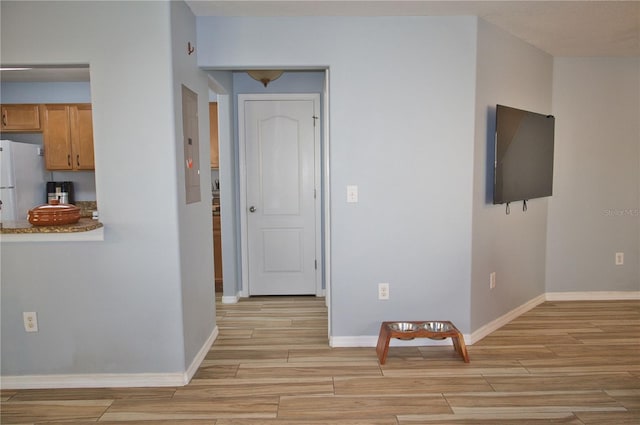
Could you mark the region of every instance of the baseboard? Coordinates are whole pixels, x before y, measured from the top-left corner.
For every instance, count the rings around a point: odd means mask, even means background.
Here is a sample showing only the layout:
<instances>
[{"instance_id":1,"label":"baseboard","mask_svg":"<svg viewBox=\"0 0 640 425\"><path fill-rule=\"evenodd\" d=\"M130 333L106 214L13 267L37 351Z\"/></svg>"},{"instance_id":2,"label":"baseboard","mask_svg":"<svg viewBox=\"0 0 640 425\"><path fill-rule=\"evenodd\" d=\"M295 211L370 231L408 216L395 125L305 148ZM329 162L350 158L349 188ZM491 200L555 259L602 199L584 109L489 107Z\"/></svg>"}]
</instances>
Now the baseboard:
<instances>
[{"instance_id":1,"label":"baseboard","mask_svg":"<svg viewBox=\"0 0 640 425\"><path fill-rule=\"evenodd\" d=\"M235 296L222 296L221 301L222 304L233 304L238 303L239 299L239 296L237 295Z\"/></svg>"},{"instance_id":2,"label":"baseboard","mask_svg":"<svg viewBox=\"0 0 640 425\"><path fill-rule=\"evenodd\" d=\"M358 347L375 347L377 343L377 336L368 335L370 336L343 336L345 337L330 336L329 340L329 344L331 348Z\"/></svg>"},{"instance_id":3,"label":"baseboard","mask_svg":"<svg viewBox=\"0 0 640 425\"><path fill-rule=\"evenodd\" d=\"M590 291L588 292L548 292L544 295L547 301L591 301L614 300L636 300L640 299L640 291Z\"/></svg>"},{"instance_id":4,"label":"baseboard","mask_svg":"<svg viewBox=\"0 0 640 425\"><path fill-rule=\"evenodd\" d=\"M355 336L335 337L331 337L329 341L330 347L335 348L373 347L376 347L378 339L378 335L369 335L367 336ZM433 340L426 338L417 338L412 340L407 340L391 339L390 343L390 347L404 347L427 346L451 345L451 341L447 339L443 340ZM462 335L466 342L468 335Z\"/></svg>"},{"instance_id":5,"label":"baseboard","mask_svg":"<svg viewBox=\"0 0 640 425\"><path fill-rule=\"evenodd\" d=\"M484 325L470 334L463 334L466 345L472 345L515 319L545 301L618 300L636 300L640 299L640 291L593 291L589 292L552 292L542 294L528 301L503 315ZM367 336L355 336L331 337L329 342L331 347L375 347L377 344L378 335L369 335ZM416 340L404 341L395 339L391 341L391 346L424 346L450 344L450 341L437 341L421 338Z\"/></svg>"},{"instance_id":6,"label":"baseboard","mask_svg":"<svg viewBox=\"0 0 640 425\"><path fill-rule=\"evenodd\" d=\"M89 388L118 387L166 387L183 386L188 384L202 362L211 346L219 334L219 330L216 326L188 368L185 372L165 373L152 373L76 374L40 375L0 376L0 389L40 389L63 388Z\"/></svg>"},{"instance_id":7,"label":"baseboard","mask_svg":"<svg viewBox=\"0 0 640 425\"><path fill-rule=\"evenodd\" d=\"M465 335L465 341L468 345L472 345L493 332L545 301L588 301L611 300L636 300L640 299L640 291L591 291L589 292L547 292L531 300L487 324L473 332L468 340Z\"/></svg>"},{"instance_id":8,"label":"baseboard","mask_svg":"<svg viewBox=\"0 0 640 425\"><path fill-rule=\"evenodd\" d=\"M507 324L521 315L532 309L546 300L545 294L541 294L510 311L505 314L482 326L473 332L467 340L465 335L465 342L467 345L471 345Z\"/></svg>"},{"instance_id":9,"label":"baseboard","mask_svg":"<svg viewBox=\"0 0 640 425\"><path fill-rule=\"evenodd\" d=\"M185 385L184 380L184 373L178 372L174 373L154 373L112 374L78 374L5 376L0 377L0 388L4 390L7 389L39 389L62 388L91 388L114 387L152 387L181 386Z\"/></svg>"},{"instance_id":10,"label":"baseboard","mask_svg":"<svg viewBox=\"0 0 640 425\"><path fill-rule=\"evenodd\" d=\"M203 345L185 372L183 378L183 385L187 385L195 374L200 365L205 358L207 354L214 342L217 338L219 334L219 330L218 326L215 326L212 332Z\"/></svg>"}]
</instances>

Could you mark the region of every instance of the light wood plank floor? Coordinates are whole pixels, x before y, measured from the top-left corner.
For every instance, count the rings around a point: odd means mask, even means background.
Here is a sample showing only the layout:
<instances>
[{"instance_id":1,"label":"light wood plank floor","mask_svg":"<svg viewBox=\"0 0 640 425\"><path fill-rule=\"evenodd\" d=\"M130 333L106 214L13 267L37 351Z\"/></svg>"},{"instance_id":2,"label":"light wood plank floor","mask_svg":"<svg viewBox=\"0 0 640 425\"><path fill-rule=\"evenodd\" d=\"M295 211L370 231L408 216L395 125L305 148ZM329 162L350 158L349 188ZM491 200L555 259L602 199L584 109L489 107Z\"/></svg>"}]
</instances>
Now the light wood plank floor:
<instances>
[{"instance_id":1,"label":"light wood plank floor","mask_svg":"<svg viewBox=\"0 0 640 425\"><path fill-rule=\"evenodd\" d=\"M471 362L466 365L450 347L391 347L386 364L380 367L374 348L329 348L327 343L326 312L323 299L300 297L263 297L244 300L234 305L217 305L220 334L190 385L176 388L148 388L2 391L1 424L103 423L107 424L318 425L501 424L640 424L640 301L545 302L469 348Z\"/></svg>"}]
</instances>

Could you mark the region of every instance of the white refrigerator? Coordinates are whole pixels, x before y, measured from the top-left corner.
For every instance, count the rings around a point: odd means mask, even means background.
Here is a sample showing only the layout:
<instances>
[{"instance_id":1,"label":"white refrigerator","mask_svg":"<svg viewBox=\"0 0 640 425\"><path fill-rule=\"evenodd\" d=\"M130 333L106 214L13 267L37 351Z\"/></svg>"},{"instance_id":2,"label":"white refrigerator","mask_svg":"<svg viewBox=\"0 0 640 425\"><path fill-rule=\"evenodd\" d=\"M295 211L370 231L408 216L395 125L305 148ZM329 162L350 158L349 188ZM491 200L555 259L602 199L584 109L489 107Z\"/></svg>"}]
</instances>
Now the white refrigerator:
<instances>
[{"instance_id":1,"label":"white refrigerator","mask_svg":"<svg viewBox=\"0 0 640 425\"><path fill-rule=\"evenodd\" d=\"M0 140L0 223L17 220L26 220L28 211L36 206L46 203L46 172L44 164L42 145L4 140Z\"/></svg>"}]
</instances>

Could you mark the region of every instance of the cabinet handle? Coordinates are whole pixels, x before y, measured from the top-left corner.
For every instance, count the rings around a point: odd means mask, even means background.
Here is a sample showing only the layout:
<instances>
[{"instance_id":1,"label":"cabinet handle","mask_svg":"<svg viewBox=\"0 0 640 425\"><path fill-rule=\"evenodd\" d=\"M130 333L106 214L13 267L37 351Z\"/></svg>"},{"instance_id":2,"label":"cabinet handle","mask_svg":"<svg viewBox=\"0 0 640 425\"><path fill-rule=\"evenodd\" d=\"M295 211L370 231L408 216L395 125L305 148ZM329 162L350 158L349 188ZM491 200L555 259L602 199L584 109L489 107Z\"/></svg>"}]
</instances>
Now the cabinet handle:
<instances>
[{"instance_id":1,"label":"cabinet handle","mask_svg":"<svg viewBox=\"0 0 640 425\"><path fill-rule=\"evenodd\" d=\"M68 166L71 167L71 156L72 155L68 154Z\"/></svg>"},{"instance_id":2,"label":"cabinet handle","mask_svg":"<svg viewBox=\"0 0 640 425\"><path fill-rule=\"evenodd\" d=\"M3 113L2 116L2 122L3 126L7 126L6 115L6 113Z\"/></svg>"},{"instance_id":3,"label":"cabinet handle","mask_svg":"<svg viewBox=\"0 0 640 425\"><path fill-rule=\"evenodd\" d=\"M76 158L77 164L78 168L80 165L79 159L79 155L78 153Z\"/></svg>"}]
</instances>

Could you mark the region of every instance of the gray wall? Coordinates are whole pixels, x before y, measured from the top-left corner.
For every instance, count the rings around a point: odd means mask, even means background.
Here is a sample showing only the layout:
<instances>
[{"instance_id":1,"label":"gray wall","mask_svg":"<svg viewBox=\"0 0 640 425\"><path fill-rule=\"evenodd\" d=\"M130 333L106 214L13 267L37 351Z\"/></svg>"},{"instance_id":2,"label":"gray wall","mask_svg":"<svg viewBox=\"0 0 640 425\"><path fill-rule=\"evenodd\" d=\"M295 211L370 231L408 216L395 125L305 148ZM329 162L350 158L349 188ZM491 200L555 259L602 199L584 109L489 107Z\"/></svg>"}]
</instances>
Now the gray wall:
<instances>
[{"instance_id":1,"label":"gray wall","mask_svg":"<svg viewBox=\"0 0 640 425\"><path fill-rule=\"evenodd\" d=\"M2 82L0 85L0 98L3 103L91 103L90 82Z\"/></svg>"},{"instance_id":2,"label":"gray wall","mask_svg":"<svg viewBox=\"0 0 640 425\"><path fill-rule=\"evenodd\" d=\"M473 247L471 289L471 305L472 329L475 330L545 292L545 259L548 198L529 200L527 213L522 211L522 202L512 203L510 215L505 214L505 205L493 205L493 176L495 117L496 103L546 114L551 113L551 94L553 63L552 57L484 21L479 20L478 35L474 170L473 211ZM496 287L492 291L489 287L489 276L491 272L496 272Z\"/></svg>"},{"instance_id":3,"label":"gray wall","mask_svg":"<svg viewBox=\"0 0 640 425\"><path fill-rule=\"evenodd\" d=\"M171 2L171 40L173 63L173 91L176 104L174 108L175 132L175 163L174 167L177 172L177 194L181 287L181 291L185 360L185 369L189 366L215 327L215 310L214 275L211 208L211 189L209 127L209 91L207 74L197 67L195 54L188 55L187 48L189 41L193 46L196 40L195 17L184 2ZM185 185L183 132L181 100L183 84L198 95L198 116L200 155L201 202L186 204Z\"/></svg>"},{"instance_id":4,"label":"gray wall","mask_svg":"<svg viewBox=\"0 0 640 425\"><path fill-rule=\"evenodd\" d=\"M329 68L331 76L330 98L331 140L331 275L333 339L377 334L380 321L401 318L448 317L467 332L469 328L469 282L471 258L471 204L473 157L476 19L468 17L360 18L229 18L199 17L197 23L200 65L206 68L239 69L250 67L284 67ZM360 203L346 204L346 187L349 183L359 185ZM378 282L390 282L390 301L377 301Z\"/></svg>"},{"instance_id":5,"label":"gray wall","mask_svg":"<svg viewBox=\"0 0 640 425\"><path fill-rule=\"evenodd\" d=\"M184 186L180 180L182 158L177 151L180 122L173 99L181 80L201 85L193 60L171 57L186 50L182 33L177 34L170 20L179 20L187 33L193 29L186 10L158 2L1 2L1 59L3 64L89 64L91 69L91 94L93 106L96 182L101 220L105 225L105 242L65 243L2 243L2 375L105 373L183 373L195 350L215 325L213 302L185 306L191 299L212 294L213 268L200 266L199 256L211 258L212 248L210 218L204 219L210 209L209 202L184 207ZM22 327L22 311L37 311L41 331L27 335ZM202 144L200 169L208 169L208 143ZM207 134L207 122L200 122L200 135ZM208 198L207 181L203 181L203 200ZM171 39L174 35L180 40L172 49ZM196 319L202 322L190 333ZM200 97L206 102L206 86ZM210 234L206 237L196 235L200 231Z\"/></svg>"},{"instance_id":6,"label":"gray wall","mask_svg":"<svg viewBox=\"0 0 640 425\"><path fill-rule=\"evenodd\" d=\"M556 117L556 129L554 194L549 203L549 216L547 258L547 292L596 291L640 291L639 259L640 216L640 58L556 58L554 62L553 112ZM624 266L615 266L615 252L624 252Z\"/></svg>"}]
</instances>

